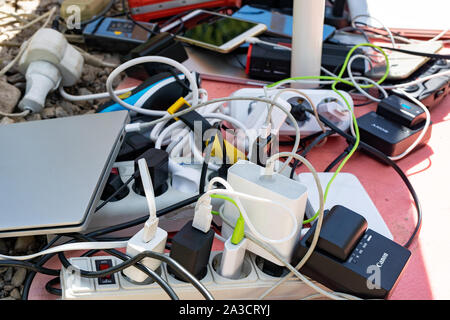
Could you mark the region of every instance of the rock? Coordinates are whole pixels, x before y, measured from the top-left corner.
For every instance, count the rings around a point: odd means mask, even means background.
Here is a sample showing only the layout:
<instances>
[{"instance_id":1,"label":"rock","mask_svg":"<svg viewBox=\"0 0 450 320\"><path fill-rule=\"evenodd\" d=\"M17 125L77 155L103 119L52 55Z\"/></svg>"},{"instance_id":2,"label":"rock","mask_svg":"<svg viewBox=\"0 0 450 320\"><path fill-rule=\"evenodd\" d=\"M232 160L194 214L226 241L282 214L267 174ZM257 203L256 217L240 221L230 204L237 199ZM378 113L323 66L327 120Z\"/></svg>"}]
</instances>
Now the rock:
<instances>
[{"instance_id":1,"label":"rock","mask_svg":"<svg viewBox=\"0 0 450 320\"><path fill-rule=\"evenodd\" d=\"M60 103L60 106L70 115L76 114L80 112L80 107L72 103L65 100Z\"/></svg>"},{"instance_id":2,"label":"rock","mask_svg":"<svg viewBox=\"0 0 450 320\"><path fill-rule=\"evenodd\" d=\"M25 117L26 120L28 121L32 121L41 120L42 118L42 116L38 113L35 113L31 114Z\"/></svg>"},{"instance_id":3,"label":"rock","mask_svg":"<svg viewBox=\"0 0 450 320\"><path fill-rule=\"evenodd\" d=\"M15 287L12 285L4 285L3 289L5 292L9 292L13 290Z\"/></svg>"},{"instance_id":4,"label":"rock","mask_svg":"<svg viewBox=\"0 0 450 320\"><path fill-rule=\"evenodd\" d=\"M68 112L63 108L61 106L57 106L55 110L55 114L57 118L65 117L69 116Z\"/></svg>"},{"instance_id":5,"label":"rock","mask_svg":"<svg viewBox=\"0 0 450 320\"><path fill-rule=\"evenodd\" d=\"M7 117L3 117L0 121L0 125L5 125L14 123L16 122L12 119Z\"/></svg>"},{"instance_id":6,"label":"rock","mask_svg":"<svg viewBox=\"0 0 450 320\"><path fill-rule=\"evenodd\" d=\"M22 268L18 268L14 274L14 275L11 280L11 284L15 287L20 287L23 283L25 279L27 273L26 269Z\"/></svg>"},{"instance_id":7,"label":"rock","mask_svg":"<svg viewBox=\"0 0 450 320\"><path fill-rule=\"evenodd\" d=\"M34 236L28 236L24 237L18 237L16 241L14 246L14 250L18 252L25 252L28 250L29 246L33 244L35 240Z\"/></svg>"},{"instance_id":8,"label":"rock","mask_svg":"<svg viewBox=\"0 0 450 320\"><path fill-rule=\"evenodd\" d=\"M21 91L12 85L6 82L2 81L0 81L0 111L4 112L5 113L12 113L14 109L18 103L21 96Z\"/></svg>"},{"instance_id":9,"label":"rock","mask_svg":"<svg viewBox=\"0 0 450 320\"><path fill-rule=\"evenodd\" d=\"M21 298L22 298L18 289L16 288L15 288L11 291L10 296L11 297L17 300L21 300Z\"/></svg>"},{"instance_id":10,"label":"rock","mask_svg":"<svg viewBox=\"0 0 450 320\"><path fill-rule=\"evenodd\" d=\"M54 107L47 107L43 109L40 114L41 114L42 118L45 119L54 118L56 115L56 108Z\"/></svg>"},{"instance_id":11,"label":"rock","mask_svg":"<svg viewBox=\"0 0 450 320\"><path fill-rule=\"evenodd\" d=\"M85 64L83 68L82 80L85 82L90 83L91 83L95 82L98 73L101 69Z\"/></svg>"},{"instance_id":12,"label":"rock","mask_svg":"<svg viewBox=\"0 0 450 320\"><path fill-rule=\"evenodd\" d=\"M12 267L8 267L8 269L4 274L3 278L5 282L10 282L12 278L13 274L13 269Z\"/></svg>"},{"instance_id":13,"label":"rock","mask_svg":"<svg viewBox=\"0 0 450 320\"><path fill-rule=\"evenodd\" d=\"M3 239L0 239L0 254L4 254L8 253L8 247L6 243ZM0 272L1 274L1 270Z\"/></svg>"}]
</instances>

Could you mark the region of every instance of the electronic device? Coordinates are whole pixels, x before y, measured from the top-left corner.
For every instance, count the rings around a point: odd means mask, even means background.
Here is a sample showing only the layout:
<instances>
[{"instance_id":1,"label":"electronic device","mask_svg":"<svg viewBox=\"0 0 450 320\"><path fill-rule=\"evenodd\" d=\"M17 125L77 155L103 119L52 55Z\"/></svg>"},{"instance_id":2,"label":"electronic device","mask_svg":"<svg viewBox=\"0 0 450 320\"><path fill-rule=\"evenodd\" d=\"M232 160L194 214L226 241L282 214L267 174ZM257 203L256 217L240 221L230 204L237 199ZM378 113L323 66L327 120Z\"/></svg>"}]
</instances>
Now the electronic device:
<instances>
[{"instance_id":1,"label":"electronic device","mask_svg":"<svg viewBox=\"0 0 450 320\"><path fill-rule=\"evenodd\" d=\"M104 17L87 24L83 30L83 34L86 45L95 48L116 53L126 54L139 45L143 44L149 39L156 27L156 25L151 23L139 23L139 25L132 21L124 19L107 17Z\"/></svg>"},{"instance_id":2,"label":"electronic device","mask_svg":"<svg viewBox=\"0 0 450 320\"><path fill-rule=\"evenodd\" d=\"M350 173L340 172L335 178L328 194L324 209L328 210L337 205L341 205L360 214L366 219L369 228L379 233L389 239L393 240L393 236L374 203L361 183L356 176ZM308 190L308 200L312 207L311 211L306 210L305 214L309 219L316 213L319 207L319 202L317 188L312 174L308 172L303 172L298 175L298 180L306 186ZM319 172L318 176L322 186L327 186L334 173L330 172ZM283 173L290 174L289 170L284 170Z\"/></svg>"},{"instance_id":3,"label":"electronic device","mask_svg":"<svg viewBox=\"0 0 450 320\"><path fill-rule=\"evenodd\" d=\"M175 40L174 36L166 32L162 32L152 37L149 40L133 49L126 55L121 58L122 63L133 59L145 56L161 56L169 58L181 63L188 59L186 51L183 45L179 41ZM155 63L145 63L131 67L126 70L127 75L136 79L145 80L149 77L168 68L166 65Z\"/></svg>"},{"instance_id":4,"label":"electronic device","mask_svg":"<svg viewBox=\"0 0 450 320\"><path fill-rule=\"evenodd\" d=\"M68 269L63 267L61 273L62 300L112 300L116 299L125 300L166 300L170 298L157 283L153 282L142 284L137 284L131 281L121 272L116 273L107 278L92 279L80 277L77 273L73 273ZM211 251L206 275L200 281L217 300L245 300L250 299L255 300L280 279L263 272L260 264L256 264L256 257L250 253L246 254L241 275L238 279L229 279L221 276L217 271L223 251ZM271 299L292 300L297 300L315 293L311 288L297 278L292 277L271 294ZM167 265L163 262L161 268L155 271L172 287L181 300L204 300L203 296L190 284L177 279L167 271ZM76 257L67 259L73 266L89 271L104 270L110 266L114 266L121 262L118 258L110 256L95 256L93 257ZM325 289L323 286L313 281L318 286Z\"/></svg>"},{"instance_id":5,"label":"electronic device","mask_svg":"<svg viewBox=\"0 0 450 320\"><path fill-rule=\"evenodd\" d=\"M290 77L291 59L291 53L290 49L285 49L267 44L263 43L250 44L248 51L246 66L246 73L252 78L270 81L279 81ZM324 43L322 47L322 65L326 70L334 71L342 66L350 49L349 47L335 44ZM358 58L352 65L352 70L363 74L368 68L368 63ZM280 38L273 38L267 41L272 42L278 45L284 45L290 48L290 41ZM357 49L355 54L362 53L362 50Z\"/></svg>"},{"instance_id":6,"label":"electronic device","mask_svg":"<svg viewBox=\"0 0 450 320\"><path fill-rule=\"evenodd\" d=\"M387 79L392 80L401 80L409 77L429 60L430 58L422 56L408 54L387 49L384 49L389 59L390 69ZM443 43L440 41L433 41L431 42L424 42L409 44L400 44L396 45L396 48L427 53L436 53L443 47ZM380 54L378 59L372 58L375 62L372 68L369 69L364 75L370 78L379 79L385 74L386 68L384 58Z\"/></svg>"},{"instance_id":7,"label":"electronic device","mask_svg":"<svg viewBox=\"0 0 450 320\"><path fill-rule=\"evenodd\" d=\"M125 135L125 126L129 121L128 111L121 111L102 114L94 114L13 124L0 127L0 148L2 152L0 159L0 196L0 208L1 216L0 237L76 232L84 231L91 219Z\"/></svg>"},{"instance_id":8,"label":"electronic device","mask_svg":"<svg viewBox=\"0 0 450 320\"><path fill-rule=\"evenodd\" d=\"M183 74L176 75L178 79L170 72L165 71L154 75L148 78L135 88L119 96L124 101L137 107L155 110L165 110L171 106L179 97L187 95L188 91L187 89L189 84L185 79L185 75ZM97 111L101 113L127 109L112 100L110 100L102 104ZM198 74L195 75L199 84L200 80ZM183 86L180 82L186 84ZM135 114L135 112L130 113Z\"/></svg>"},{"instance_id":9,"label":"electronic device","mask_svg":"<svg viewBox=\"0 0 450 320\"><path fill-rule=\"evenodd\" d=\"M426 116L424 110L415 104L396 95L390 95L389 97L382 100L378 105L376 113L372 111L358 118L357 119L361 140L374 147L388 156L396 156L401 154L416 141L422 130L424 129ZM427 130L417 147L425 145L431 137L431 122Z\"/></svg>"},{"instance_id":10,"label":"electronic device","mask_svg":"<svg viewBox=\"0 0 450 320\"><path fill-rule=\"evenodd\" d=\"M444 75L439 77L433 78L421 83L410 86L403 89L430 109L439 104L450 92L450 75ZM443 59L437 59L439 60L432 59L414 73L407 79L399 83L412 81L420 77L424 77L446 71L450 70L450 61ZM393 91L402 97L402 93L394 89Z\"/></svg>"},{"instance_id":11,"label":"electronic device","mask_svg":"<svg viewBox=\"0 0 450 320\"><path fill-rule=\"evenodd\" d=\"M269 178L263 174L264 170L261 166L245 160L240 160L228 169L227 181L236 192L242 192L247 194L272 200L282 204L292 210L298 224L298 229L296 235L283 242L271 244L275 250L289 260L300 232L304 215L307 198L307 189L303 184L280 174L276 173ZM291 232L293 224L292 220L285 215L281 216L279 208L275 205L244 199L240 199L247 212L249 218L259 233L266 237L277 239L281 239L286 236ZM282 265L282 263L260 247L251 242L247 245L247 250L254 253L275 264ZM223 210L223 215L234 223L240 215L239 210L230 202L226 200ZM232 234L234 229L226 225L222 225L222 234L227 240ZM249 230L247 225L244 227ZM276 224L277 228L273 228Z\"/></svg>"},{"instance_id":12,"label":"electronic device","mask_svg":"<svg viewBox=\"0 0 450 320\"><path fill-rule=\"evenodd\" d=\"M336 0L331 6L327 5L325 8L325 23L336 27L339 29L343 28L349 25L349 20L348 13L345 9L346 4L346 0Z\"/></svg>"},{"instance_id":13,"label":"electronic device","mask_svg":"<svg viewBox=\"0 0 450 320\"><path fill-rule=\"evenodd\" d=\"M306 275L335 291L355 295L362 298L387 298L393 291L411 256L411 252L407 249L367 227L367 221L359 214L343 206L335 206L325 215L317 244L315 249L300 271ZM296 265L309 249L316 229L316 224L314 224L300 241L294 252L292 263Z\"/></svg>"},{"instance_id":14,"label":"electronic device","mask_svg":"<svg viewBox=\"0 0 450 320\"><path fill-rule=\"evenodd\" d=\"M202 75L202 79L209 80L233 83L256 86L264 86L268 82L252 79L247 75L243 66L245 63L246 56L241 54L234 54L234 52L227 54L217 52L199 47L195 47L186 47L189 59L182 64L189 69L194 70Z\"/></svg>"},{"instance_id":15,"label":"electronic device","mask_svg":"<svg viewBox=\"0 0 450 320\"><path fill-rule=\"evenodd\" d=\"M349 111L344 101L338 94L331 90L313 89L301 89L312 101L318 109L319 115L321 112L329 118L333 118L336 125L343 130L347 130L350 126L351 116ZM266 119L268 109L266 104L261 102L243 101L230 101L230 115L244 123L248 128L259 129ZM309 135L322 130L314 117L304 114L303 120L297 120L302 135ZM285 91L280 96L280 101L288 102L291 107L291 113L296 117L296 109L295 105L299 103L311 108L306 100L300 97L298 93L290 91ZM244 88L234 92L231 96L266 97L264 89L256 88ZM295 135L295 130L293 126L283 120L280 124L279 133L280 136L288 135L290 136ZM353 101L350 95L344 91L339 91L347 100L353 110ZM272 114L283 116L284 112L274 107ZM281 89L277 90L269 90L269 98L273 98Z\"/></svg>"},{"instance_id":16,"label":"electronic device","mask_svg":"<svg viewBox=\"0 0 450 320\"><path fill-rule=\"evenodd\" d=\"M239 19L213 12L202 10L196 10L165 27L161 28L161 32L168 32L176 35L176 39L195 45L223 53L227 53L235 49L245 42L248 37L255 36L265 31L267 28L264 24L260 24ZM183 31L182 35L178 35L179 23L183 23Z\"/></svg>"},{"instance_id":17,"label":"electronic device","mask_svg":"<svg viewBox=\"0 0 450 320\"><path fill-rule=\"evenodd\" d=\"M237 7L241 5L241 0L197 0L193 1L177 0L128 0L128 4L133 18L139 21L148 21L161 18L173 16L178 14L196 9L217 7Z\"/></svg>"},{"instance_id":18,"label":"electronic device","mask_svg":"<svg viewBox=\"0 0 450 320\"><path fill-rule=\"evenodd\" d=\"M257 23L262 23L267 26L267 30L266 34L268 34L290 38L292 37L293 25L293 19L292 15L284 14L280 12L273 10L267 10L262 8L249 5L245 5L231 15L233 17ZM336 30L335 27L325 24L323 30L323 39L324 41L330 37L334 32Z\"/></svg>"}]
</instances>

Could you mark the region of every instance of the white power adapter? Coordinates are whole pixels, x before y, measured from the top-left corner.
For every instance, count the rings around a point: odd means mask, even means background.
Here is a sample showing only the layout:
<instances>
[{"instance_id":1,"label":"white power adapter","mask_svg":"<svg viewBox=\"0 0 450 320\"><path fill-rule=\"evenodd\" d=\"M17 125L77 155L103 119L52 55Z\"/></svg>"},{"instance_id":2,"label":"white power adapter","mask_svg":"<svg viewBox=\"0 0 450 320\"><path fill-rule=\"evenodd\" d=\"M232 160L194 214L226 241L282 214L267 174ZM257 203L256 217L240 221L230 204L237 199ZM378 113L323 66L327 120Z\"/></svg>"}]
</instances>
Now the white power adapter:
<instances>
[{"instance_id":1,"label":"white power adapter","mask_svg":"<svg viewBox=\"0 0 450 320\"><path fill-rule=\"evenodd\" d=\"M158 227L158 219L156 216L156 211L155 198L150 175L146 160L143 158L138 161L139 170L150 212L149 218L142 229L129 240L127 244L127 255L133 257L144 251L151 251L159 253L163 253L168 235L166 231ZM123 270L124 275L137 282L142 282L148 278L146 274L135 267L131 266ZM140 261L146 267L150 269L155 270L161 265L161 261L157 259L147 257Z\"/></svg>"},{"instance_id":2,"label":"white power adapter","mask_svg":"<svg viewBox=\"0 0 450 320\"><path fill-rule=\"evenodd\" d=\"M264 175L264 168L248 161L241 160L228 169L228 174L227 181L235 191L271 200L275 202L280 203L292 211L297 221L298 229L294 236L283 242L271 244L276 251L289 261L295 245L299 238L304 216L307 199L307 190L306 186L299 182L277 173L270 176ZM280 211L280 207L275 205L269 205L266 203L245 199L241 199L241 203L245 209L250 220L259 233L267 238L280 239L285 237L292 232L293 224L293 220L286 218L286 214ZM278 265L283 265L282 262L275 258L266 251L250 241L246 249ZM234 224L239 216L239 210L231 203L226 200L223 211L223 215ZM223 224L222 231L224 238L229 238L233 232L233 228ZM247 227L246 225L246 231L251 232Z\"/></svg>"},{"instance_id":3,"label":"white power adapter","mask_svg":"<svg viewBox=\"0 0 450 320\"><path fill-rule=\"evenodd\" d=\"M166 231L160 228L157 228L156 233L153 238L153 239L148 242L144 242L143 239L144 229L141 230L134 236L128 241L126 252L129 256L133 257L142 252L147 251L151 251L161 253L165 252L164 251L168 233ZM134 265L123 270L123 272L126 276L134 281L138 282L142 282L148 278L146 274L138 269ZM141 262L144 266L150 269L155 270L161 265L161 261L156 259L145 257Z\"/></svg>"}]
</instances>

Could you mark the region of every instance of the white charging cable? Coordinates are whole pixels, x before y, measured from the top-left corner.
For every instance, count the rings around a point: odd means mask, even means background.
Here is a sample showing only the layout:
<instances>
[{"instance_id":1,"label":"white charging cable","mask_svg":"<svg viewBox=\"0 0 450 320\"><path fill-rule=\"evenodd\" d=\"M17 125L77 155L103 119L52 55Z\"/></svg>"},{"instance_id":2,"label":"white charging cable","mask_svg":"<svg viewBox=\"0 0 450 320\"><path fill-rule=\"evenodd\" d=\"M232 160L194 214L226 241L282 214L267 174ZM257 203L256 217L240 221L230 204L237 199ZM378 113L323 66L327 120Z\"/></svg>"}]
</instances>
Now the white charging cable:
<instances>
[{"instance_id":1,"label":"white charging cable","mask_svg":"<svg viewBox=\"0 0 450 320\"><path fill-rule=\"evenodd\" d=\"M211 198L210 195L215 194L230 196L235 202L245 222L245 224L255 236L265 242L274 244L286 242L296 235L298 228L298 224L297 219L291 209L281 203L271 200L235 191L227 181L219 177L215 177L209 182L207 190L198 200L195 209L196 215L200 212L208 213L211 217L211 212L204 211L202 207L210 209ZM252 201L256 201L265 203L269 205L274 205L280 207L283 213L289 215L292 222L292 230L288 235L280 239L271 239L261 234L253 224L240 200L240 199L244 199ZM221 183L226 189L212 189L215 183ZM207 225L206 227L201 229L210 229ZM206 219L203 221L210 221L210 219ZM194 222L196 219L194 216Z\"/></svg>"},{"instance_id":2,"label":"white charging cable","mask_svg":"<svg viewBox=\"0 0 450 320\"><path fill-rule=\"evenodd\" d=\"M156 56L146 56L142 57L136 58L126 62L115 69L111 73L108 77L106 84L106 87L111 99L120 105L125 108L142 114L154 116L155 114L155 110L150 110L136 107L120 99L116 94L113 89L113 82L116 77L122 72L127 69L131 67L139 64L153 62L166 64L172 66L176 68L183 73L190 83L190 87L192 91L192 104L197 105L199 101L199 89L196 80L187 68L175 60L164 57ZM159 111L158 114L161 115L166 115L169 113L165 111Z\"/></svg>"}]
</instances>

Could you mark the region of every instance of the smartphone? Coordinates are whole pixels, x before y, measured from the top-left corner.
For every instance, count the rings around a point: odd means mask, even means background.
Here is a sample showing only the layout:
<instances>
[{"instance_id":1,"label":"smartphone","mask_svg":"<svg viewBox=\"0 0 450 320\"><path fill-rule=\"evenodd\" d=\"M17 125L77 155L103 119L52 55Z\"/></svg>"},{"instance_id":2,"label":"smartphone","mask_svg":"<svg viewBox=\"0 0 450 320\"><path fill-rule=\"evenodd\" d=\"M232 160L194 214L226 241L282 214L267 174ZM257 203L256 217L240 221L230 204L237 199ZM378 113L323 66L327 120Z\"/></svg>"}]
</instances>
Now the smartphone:
<instances>
[{"instance_id":1,"label":"smartphone","mask_svg":"<svg viewBox=\"0 0 450 320\"><path fill-rule=\"evenodd\" d=\"M160 32L168 32L176 35L176 38L181 41L222 53L227 53L235 49L245 42L248 37L255 36L267 30L266 25L243 20L220 14L215 12L211 12L204 10L195 10L178 20L162 28ZM178 36L178 30L184 30Z\"/></svg>"}]
</instances>

